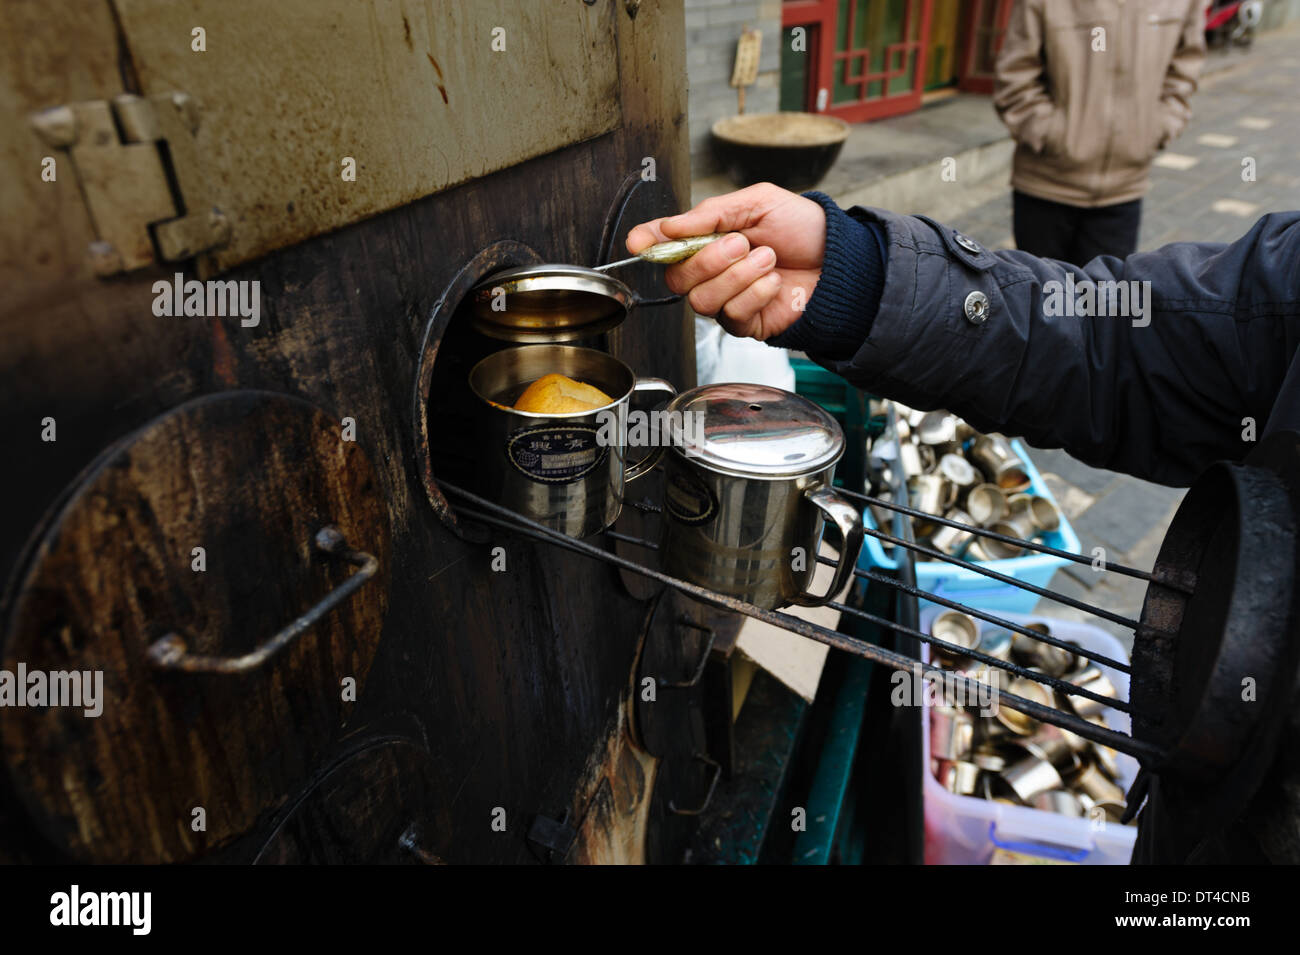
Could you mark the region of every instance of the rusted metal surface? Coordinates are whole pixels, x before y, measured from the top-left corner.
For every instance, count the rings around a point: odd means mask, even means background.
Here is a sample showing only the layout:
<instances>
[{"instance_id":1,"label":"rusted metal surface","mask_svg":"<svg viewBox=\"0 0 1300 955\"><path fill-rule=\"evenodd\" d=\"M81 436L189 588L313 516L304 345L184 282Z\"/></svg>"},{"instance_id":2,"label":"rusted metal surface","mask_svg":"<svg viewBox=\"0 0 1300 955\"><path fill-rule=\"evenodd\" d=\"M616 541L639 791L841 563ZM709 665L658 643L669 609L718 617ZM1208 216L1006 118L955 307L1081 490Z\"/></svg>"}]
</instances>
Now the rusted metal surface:
<instances>
[{"instance_id":1,"label":"rusted metal surface","mask_svg":"<svg viewBox=\"0 0 1300 955\"><path fill-rule=\"evenodd\" d=\"M5 290L0 312L1 426L22 437L13 449L7 490L22 506L0 510L0 574L26 576L47 527L102 449L198 395L251 387L300 397L323 409L336 429L345 416L355 423L356 444L372 464L376 497L391 526L390 557L341 520L350 544L378 555L388 594L387 612L356 636L373 657L363 691L345 717L335 710L318 744L282 740L286 724L261 702L237 708L235 683L260 700L259 673L278 673L371 598L379 580L367 584L259 671L234 677L159 672L145 664L143 643L133 656L148 680L166 687L133 695L131 706L178 707L204 728L203 707L229 707L228 744L264 746L255 758L230 756L236 780L215 772L186 785L161 812L118 811L133 826L101 849L106 857L155 854L156 840L183 842L164 856L247 862L319 772L368 741L398 733L432 758L439 772L421 782L438 817L422 831L419 846L450 863L532 862L525 839L528 814L579 803L591 753L601 751L624 696L645 605L581 557L491 532L480 544L457 536L434 512L417 459L415 394L427 327L438 299L478 251L509 240L547 261L596 262L607 215L626 179L655 157L667 212L689 204L682 3L672 0L644 4L634 25L619 9L600 45L617 40L616 70L623 120L607 133L491 173L238 267L223 279L261 282L262 320L254 329L221 317L159 318L152 313L153 283L177 270L147 268L102 282L85 259L95 234L74 175L33 188L31 174L49 148L27 120L46 106L152 93L134 81L131 51L117 45L107 2L70 10L14 0L0 45L7 53L0 78L0 121L14 149L0 154L4 208ZM239 653L340 585L349 569L323 559L309 564L318 590L250 604L257 625L217 625L206 594L186 594L161 581L156 590L187 597L184 633L202 653ZM694 367L690 318L679 306L661 308L619 330L617 356L639 372L686 382ZM301 572L312 532L335 518L322 508L293 522L253 519L228 526L229 557L270 588L266 566ZM67 857L65 829L41 820L43 806L9 797L31 774L26 765L0 788L0 857L56 861ZM293 501L294 476L243 466L208 501L217 513ZM322 713L340 697L338 684L310 676L280 683L280 704ZM353 51L314 60L308 73L319 88L358 68L382 74L384 64ZM60 757L86 777L103 767L110 786L148 788L156 780L95 761L87 744ZM245 440L186 435L168 447L172 464L200 447L238 462ZM686 705L661 711L666 737L682 760L698 745ZM317 149L336 147L346 130L329 124L282 131L287 154L303 136ZM426 440L438 452L454 447L455 423L435 401ZM208 834L175 832L176 804L209 806ZM472 120L490 134L519 98L502 89ZM171 723L150 713L149 732L132 740L146 761L169 752L158 736ZM339 832L329 860L365 857L364 835ZM667 845L657 833L680 822L664 809L650 809L645 841ZM277 48L308 42L311 34L292 22L278 32ZM167 632L124 621L106 636L138 633L149 643ZM32 424L46 415L58 422L58 442L42 442ZM557 94L537 116L572 112L574 97ZM437 50L450 107L457 108L457 80ZM486 822L498 805L508 810L509 829L495 833ZM223 72L210 31L207 61L215 85ZM508 571L491 571L491 546L505 546ZM52 580L41 601L58 600L68 575ZM255 211L269 220L295 216L283 205ZM221 742L222 732L195 730L205 744ZM90 830L74 846L103 841ZM197 95L203 131L210 113Z\"/></svg>"},{"instance_id":2,"label":"rusted metal surface","mask_svg":"<svg viewBox=\"0 0 1300 955\"><path fill-rule=\"evenodd\" d=\"M700 648L713 642L713 628L699 621L701 605L683 599L672 589L650 581L658 590L648 605L645 621L639 634L634 658L629 675L627 694L627 731L638 747L659 759L675 755L686 757L694 750L685 747L703 748L708 742L703 725L694 728L684 714L697 712L703 699L702 689L694 674L709 658ZM686 680L677 680L678 674L690 674Z\"/></svg>"},{"instance_id":3,"label":"rusted metal surface","mask_svg":"<svg viewBox=\"0 0 1300 955\"><path fill-rule=\"evenodd\" d=\"M102 713L89 719L77 707L6 708L0 730L6 771L43 831L70 854L97 861L175 861L195 857L230 840L306 781L363 696L389 599L390 526L374 473L361 448L342 439L338 421L301 400L262 391L220 393L186 404L114 447L81 482L40 540L14 597L3 646L3 669L103 674ZM349 577L345 563L312 552L321 517L370 553L356 556L366 567ZM199 664L160 671L151 661L150 646L170 631L184 635ZM315 607L284 633L279 655L258 668L220 665L244 657L269 657L268 647L255 647L269 620L291 619ZM205 810L206 828L193 829L194 809Z\"/></svg>"},{"instance_id":4,"label":"rusted metal surface","mask_svg":"<svg viewBox=\"0 0 1300 955\"><path fill-rule=\"evenodd\" d=\"M1296 570L1297 527L1291 497L1280 477L1265 468L1220 463L1200 477L1181 503L1156 562L1160 579L1184 576L1160 571L1168 566L1195 572L1214 562L1222 567L1226 579L1200 587L1191 596L1175 593L1173 600L1155 584L1143 613L1145 624L1134 647L1134 699L1145 710L1140 732L1170 749L1170 763L1162 768L1190 778L1215 779L1240 760L1270 710L1269 702L1277 694L1288 697L1295 675L1283 664L1294 626L1287 587ZM1243 700L1243 683L1248 678L1258 699Z\"/></svg>"},{"instance_id":5,"label":"rusted metal surface","mask_svg":"<svg viewBox=\"0 0 1300 955\"><path fill-rule=\"evenodd\" d=\"M212 202L231 218L231 242L204 257L216 272L271 251L617 128L622 120L613 4L563 0L524 5L510 0L439 0L423 5L351 0L198 0L181 6L167 0L113 0L144 95L186 92L198 102L202 121L194 137ZM189 39L196 25L206 30L206 52L195 52ZM355 159L355 182L342 178L344 157Z\"/></svg>"},{"instance_id":6,"label":"rusted metal surface","mask_svg":"<svg viewBox=\"0 0 1300 955\"><path fill-rule=\"evenodd\" d=\"M700 624L685 617L679 617L677 627L695 631L705 636L704 645L700 651L698 661L691 671L690 676L682 680L669 680L662 677L658 677L658 684L661 688L674 689L687 689L698 685L702 678L716 639L716 633L713 628Z\"/></svg>"}]
</instances>

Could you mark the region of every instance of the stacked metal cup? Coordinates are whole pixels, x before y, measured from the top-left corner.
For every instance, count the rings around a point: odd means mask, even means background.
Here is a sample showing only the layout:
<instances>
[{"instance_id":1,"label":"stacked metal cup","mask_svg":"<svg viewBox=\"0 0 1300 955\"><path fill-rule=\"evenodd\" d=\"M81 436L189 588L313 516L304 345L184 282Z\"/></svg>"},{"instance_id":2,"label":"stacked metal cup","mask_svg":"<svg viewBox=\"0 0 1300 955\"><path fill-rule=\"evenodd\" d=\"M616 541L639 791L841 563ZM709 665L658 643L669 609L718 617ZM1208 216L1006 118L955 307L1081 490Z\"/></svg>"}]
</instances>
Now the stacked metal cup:
<instances>
[{"instance_id":1,"label":"stacked metal cup","mask_svg":"<svg viewBox=\"0 0 1300 955\"><path fill-rule=\"evenodd\" d=\"M930 624L930 636L950 646L932 646L933 660L985 686L990 691L974 704L969 694L930 709L931 773L950 792L1074 816L1118 822L1124 811L1125 793L1120 783L1116 751L1005 706L986 704L1002 691L1078 715L1100 726L1107 726L1103 703L1062 694L1042 684L961 655L970 649L1062 679L1107 698L1117 698L1117 691L1103 670L1078 653L994 626L981 631L975 618L952 609L937 614ZM1051 637L1049 625L1039 622L1025 627Z\"/></svg>"},{"instance_id":2,"label":"stacked metal cup","mask_svg":"<svg viewBox=\"0 0 1300 955\"><path fill-rule=\"evenodd\" d=\"M1062 517L1052 499L1031 492L1028 468L1004 435L978 433L960 418L945 411L923 412L896 404L898 451L888 466L900 468L907 483L911 507L959 524L982 528L1022 540L1034 540L1058 528ZM1024 553L1024 548L924 518L913 518L913 532L917 541L950 555L978 561L1014 558Z\"/></svg>"}]
</instances>

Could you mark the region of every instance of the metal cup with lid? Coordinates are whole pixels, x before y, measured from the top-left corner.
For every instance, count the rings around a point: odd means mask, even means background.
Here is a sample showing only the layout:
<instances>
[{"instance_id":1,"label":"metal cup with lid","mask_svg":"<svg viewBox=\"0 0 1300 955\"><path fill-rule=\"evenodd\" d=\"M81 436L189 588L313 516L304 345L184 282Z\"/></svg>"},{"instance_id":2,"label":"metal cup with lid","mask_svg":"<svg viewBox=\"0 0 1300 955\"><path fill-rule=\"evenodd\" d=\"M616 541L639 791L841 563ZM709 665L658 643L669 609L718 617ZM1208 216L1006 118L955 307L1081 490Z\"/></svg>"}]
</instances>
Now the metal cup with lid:
<instances>
[{"instance_id":1,"label":"metal cup with lid","mask_svg":"<svg viewBox=\"0 0 1300 955\"><path fill-rule=\"evenodd\" d=\"M640 261L666 265L684 260L723 235L716 233L659 243L633 257L593 268L562 264L535 264L508 269L488 276L472 289L473 325L479 332L494 338L521 344L558 343L588 338L619 326L637 304L665 304L664 300L645 301L624 283L604 271Z\"/></svg>"},{"instance_id":2,"label":"metal cup with lid","mask_svg":"<svg viewBox=\"0 0 1300 955\"><path fill-rule=\"evenodd\" d=\"M522 346L496 351L471 369L468 384L479 401L480 456L487 469L480 489L490 499L573 537L585 537L611 526L621 512L625 484L651 471L663 450L656 441L638 462L627 466L628 423L633 393L652 392L675 395L675 387L661 378L637 378L631 369L604 351L561 344L590 338L616 328L640 300L628 286L602 271L642 260L664 264L683 259L721 236L711 235L661 243L630 259L595 268L558 264L537 264L508 269L488 276L470 291L474 329L489 337ZM529 385L550 373L562 374L606 392L611 404L590 410L547 414L517 410L513 404Z\"/></svg>"},{"instance_id":3,"label":"metal cup with lid","mask_svg":"<svg viewBox=\"0 0 1300 955\"><path fill-rule=\"evenodd\" d=\"M621 324L636 301L633 291L619 280L592 269L576 266L547 264L519 267L497 273L480 283L473 291L474 328L490 337L521 344L556 343L585 338L610 330Z\"/></svg>"},{"instance_id":4,"label":"metal cup with lid","mask_svg":"<svg viewBox=\"0 0 1300 955\"><path fill-rule=\"evenodd\" d=\"M841 592L857 562L863 535L861 513L831 488L834 470L846 444L838 422L815 403L795 394L761 384L706 385L680 394L667 406L670 447L662 460L666 476L661 556L667 573L768 609L788 605L819 606ZM810 593L823 527L827 520L840 530L840 553L829 588L819 596Z\"/></svg>"}]
</instances>

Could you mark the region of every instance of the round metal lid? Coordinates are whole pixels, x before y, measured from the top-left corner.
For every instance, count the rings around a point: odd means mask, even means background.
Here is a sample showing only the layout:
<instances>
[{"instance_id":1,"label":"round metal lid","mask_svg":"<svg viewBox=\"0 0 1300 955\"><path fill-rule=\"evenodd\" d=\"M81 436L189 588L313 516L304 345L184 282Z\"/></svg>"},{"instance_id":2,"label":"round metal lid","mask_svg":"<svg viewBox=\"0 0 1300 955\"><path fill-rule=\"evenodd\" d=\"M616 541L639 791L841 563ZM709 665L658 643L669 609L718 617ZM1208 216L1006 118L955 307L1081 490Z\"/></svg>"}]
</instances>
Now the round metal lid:
<instances>
[{"instance_id":1,"label":"round metal lid","mask_svg":"<svg viewBox=\"0 0 1300 955\"><path fill-rule=\"evenodd\" d=\"M614 328L624 320L633 302L633 293L625 284L606 274L580 266L542 264L516 268L492 274L471 290L475 328L490 337L520 343L562 342L587 337Z\"/></svg>"},{"instance_id":2,"label":"round metal lid","mask_svg":"<svg viewBox=\"0 0 1300 955\"><path fill-rule=\"evenodd\" d=\"M743 383L704 385L681 394L669 404L669 411L682 413L668 418L672 443L678 452L710 469L739 476L777 479L807 474L833 465L844 452L845 439L839 423L817 404L798 395L773 387Z\"/></svg>"}]
</instances>

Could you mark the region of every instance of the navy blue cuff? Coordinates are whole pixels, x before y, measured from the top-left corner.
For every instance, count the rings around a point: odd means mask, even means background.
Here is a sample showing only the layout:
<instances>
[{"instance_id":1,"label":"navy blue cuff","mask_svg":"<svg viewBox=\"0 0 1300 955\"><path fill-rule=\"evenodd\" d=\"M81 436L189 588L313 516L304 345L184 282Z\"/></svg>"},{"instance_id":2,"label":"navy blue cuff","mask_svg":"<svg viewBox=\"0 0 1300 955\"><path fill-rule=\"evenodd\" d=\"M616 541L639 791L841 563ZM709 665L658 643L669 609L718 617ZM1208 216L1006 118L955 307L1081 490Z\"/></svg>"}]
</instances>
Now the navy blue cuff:
<instances>
[{"instance_id":1,"label":"navy blue cuff","mask_svg":"<svg viewBox=\"0 0 1300 955\"><path fill-rule=\"evenodd\" d=\"M873 221L862 221L841 209L828 195L811 190L803 195L821 204L826 213L827 232L824 260L819 280L801 318L783 332L766 340L768 345L803 351L814 359L831 361L852 359L868 336L882 296L887 262L886 237L881 226Z\"/></svg>"}]
</instances>

